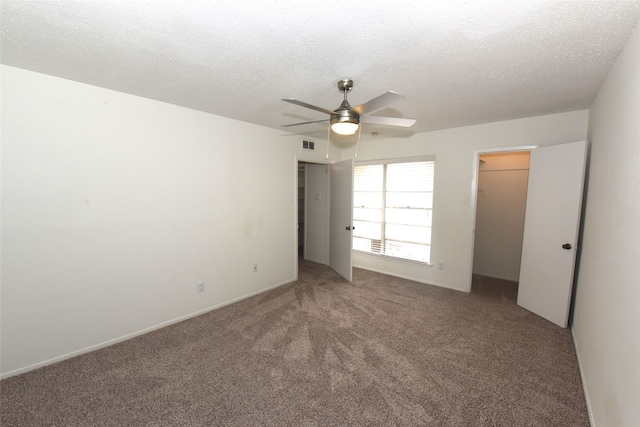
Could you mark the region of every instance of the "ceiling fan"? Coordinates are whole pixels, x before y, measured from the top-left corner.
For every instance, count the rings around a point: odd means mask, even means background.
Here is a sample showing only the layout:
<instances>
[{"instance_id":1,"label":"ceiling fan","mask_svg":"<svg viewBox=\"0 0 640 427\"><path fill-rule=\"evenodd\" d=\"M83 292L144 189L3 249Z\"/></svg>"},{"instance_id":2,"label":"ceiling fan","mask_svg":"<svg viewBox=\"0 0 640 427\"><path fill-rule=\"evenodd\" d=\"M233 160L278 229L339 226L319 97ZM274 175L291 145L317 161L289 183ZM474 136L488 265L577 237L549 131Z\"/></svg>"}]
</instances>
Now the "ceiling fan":
<instances>
[{"instance_id":1,"label":"ceiling fan","mask_svg":"<svg viewBox=\"0 0 640 427\"><path fill-rule=\"evenodd\" d=\"M344 100L338 108L333 111L306 103L292 98L284 98L283 101L325 113L329 115L330 119L317 120L285 125L282 127L287 127L330 121L331 130L342 135L352 135L358 130L360 123L366 123L404 127L409 127L416 123L414 119L373 116L367 114L379 110L405 98L405 97L393 91L389 91L381 95L355 107L351 107L347 100L347 94L353 87L353 81L350 79L343 79L338 82L338 88L344 95Z\"/></svg>"}]
</instances>

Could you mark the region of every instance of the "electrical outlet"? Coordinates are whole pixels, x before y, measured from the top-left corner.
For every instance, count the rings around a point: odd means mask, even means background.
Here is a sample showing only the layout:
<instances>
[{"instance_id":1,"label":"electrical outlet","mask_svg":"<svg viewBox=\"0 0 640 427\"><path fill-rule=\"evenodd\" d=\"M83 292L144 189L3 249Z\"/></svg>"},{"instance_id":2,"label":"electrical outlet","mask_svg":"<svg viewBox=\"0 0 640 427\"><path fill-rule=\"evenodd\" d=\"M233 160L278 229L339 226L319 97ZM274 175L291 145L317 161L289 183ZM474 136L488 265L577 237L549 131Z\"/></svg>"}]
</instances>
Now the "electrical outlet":
<instances>
[{"instance_id":1,"label":"electrical outlet","mask_svg":"<svg viewBox=\"0 0 640 427\"><path fill-rule=\"evenodd\" d=\"M441 260L438 264L438 268L441 270L443 270L445 267L445 263L442 261Z\"/></svg>"},{"instance_id":2,"label":"electrical outlet","mask_svg":"<svg viewBox=\"0 0 640 427\"><path fill-rule=\"evenodd\" d=\"M199 282L197 285L197 291L199 292L203 292L205 289L205 282Z\"/></svg>"},{"instance_id":3,"label":"electrical outlet","mask_svg":"<svg viewBox=\"0 0 640 427\"><path fill-rule=\"evenodd\" d=\"M254 264L253 267L253 271L254 273L258 272L258 264Z\"/></svg>"}]
</instances>

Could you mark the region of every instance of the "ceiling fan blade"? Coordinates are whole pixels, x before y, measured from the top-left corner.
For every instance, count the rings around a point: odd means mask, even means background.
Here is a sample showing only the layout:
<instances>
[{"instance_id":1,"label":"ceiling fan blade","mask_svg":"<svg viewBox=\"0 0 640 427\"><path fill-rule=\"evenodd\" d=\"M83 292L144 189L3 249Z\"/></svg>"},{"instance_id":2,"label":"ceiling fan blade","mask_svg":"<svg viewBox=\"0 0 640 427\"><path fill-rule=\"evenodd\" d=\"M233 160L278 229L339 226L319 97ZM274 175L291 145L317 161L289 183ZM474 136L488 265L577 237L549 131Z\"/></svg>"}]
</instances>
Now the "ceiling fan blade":
<instances>
[{"instance_id":1,"label":"ceiling fan blade","mask_svg":"<svg viewBox=\"0 0 640 427\"><path fill-rule=\"evenodd\" d=\"M364 116L360 116L360 122L365 123L393 126L406 127L411 127L416 123L416 119L400 118L387 117L366 115Z\"/></svg>"},{"instance_id":2,"label":"ceiling fan blade","mask_svg":"<svg viewBox=\"0 0 640 427\"><path fill-rule=\"evenodd\" d=\"M282 127L289 127L308 124L314 123L327 122L330 120L328 119L324 119L322 120L318 120L303 122L291 124L282 125Z\"/></svg>"},{"instance_id":3,"label":"ceiling fan blade","mask_svg":"<svg viewBox=\"0 0 640 427\"><path fill-rule=\"evenodd\" d=\"M403 99L405 99L405 97L393 91L389 91L362 104L352 109L358 114L362 115L379 110Z\"/></svg>"},{"instance_id":4,"label":"ceiling fan blade","mask_svg":"<svg viewBox=\"0 0 640 427\"><path fill-rule=\"evenodd\" d=\"M334 112L324 108L316 106L297 100L293 98L285 98L281 100L287 102L307 108L311 109L331 115L332 114L334 114Z\"/></svg>"}]
</instances>

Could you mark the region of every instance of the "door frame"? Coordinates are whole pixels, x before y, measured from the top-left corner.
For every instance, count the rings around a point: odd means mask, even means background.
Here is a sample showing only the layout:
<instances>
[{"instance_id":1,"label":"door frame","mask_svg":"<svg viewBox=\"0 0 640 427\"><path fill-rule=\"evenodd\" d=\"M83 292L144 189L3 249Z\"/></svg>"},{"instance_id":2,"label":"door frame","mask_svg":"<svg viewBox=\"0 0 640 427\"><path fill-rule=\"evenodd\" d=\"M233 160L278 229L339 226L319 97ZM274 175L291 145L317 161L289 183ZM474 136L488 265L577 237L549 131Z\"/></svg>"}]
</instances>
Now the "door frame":
<instances>
[{"instance_id":1,"label":"door frame","mask_svg":"<svg viewBox=\"0 0 640 427\"><path fill-rule=\"evenodd\" d=\"M333 162L327 159L321 159L303 156L294 155L293 170L294 175L293 184L293 195L290 200L293 211L293 245L295 280L298 280L299 277L298 246L298 170L300 163L310 163L330 166ZM306 230L307 224L305 220L303 232L304 237L306 240ZM329 179L327 174L327 191L330 192L329 183ZM307 198L305 193L305 211L306 211ZM327 252L329 251L328 242L327 244ZM305 191L306 193L306 184L305 186Z\"/></svg>"},{"instance_id":2,"label":"door frame","mask_svg":"<svg viewBox=\"0 0 640 427\"><path fill-rule=\"evenodd\" d=\"M470 201L471 205L471 211L472 229L470 241L470 258L468 263L469 267L469 275L468 284L465 290L467 292L471 291L473 276L473 266L475 242L476 214L477 212L477 199L479 172L479 166L480 156L484 154L491 154L517 152L531 151L540 146L538 145L533 145L529 146L517 146L479 149L474 151L472 170L472 177Z\"/></svg>"}]
</instances>

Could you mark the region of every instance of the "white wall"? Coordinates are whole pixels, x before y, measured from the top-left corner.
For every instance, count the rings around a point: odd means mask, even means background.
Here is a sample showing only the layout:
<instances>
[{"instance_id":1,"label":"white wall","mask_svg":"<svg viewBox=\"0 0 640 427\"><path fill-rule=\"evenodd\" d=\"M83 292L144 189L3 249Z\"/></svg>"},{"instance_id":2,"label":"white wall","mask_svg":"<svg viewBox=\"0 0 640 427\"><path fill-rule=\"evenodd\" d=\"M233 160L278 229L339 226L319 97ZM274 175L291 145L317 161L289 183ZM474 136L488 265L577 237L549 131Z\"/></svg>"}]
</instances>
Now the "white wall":
<instances>
[{"instance_id":1,"label":"white wall","mask_svg":"<svg viewBox=\"0 0 640 427\"><path fill-rule=\"evenodd\" d=\"M1 373L7 376L113 342L290 281L296 275L296 156L325 158L326 146L323 141L316 142L316 152L302 151L301 137L193 110L2 65L2 168ZM204 280L206 292L196 293L196 284ZM252 265L259 264L259 273L253 273Z\"/></svg>"},{"instance_id":2,"label":"white wall","mask_svg":"<svg viewBox=\"0 0 640 427\"><path fill-rule=\"evenodd\" d=\"M473 264L473 273L518 282L520 270L529 169L529 151L482 155L478 175L478 188L476 202L476 217Z\"/></svg>"},{"instance_id":3,"label":"white wall","mask_svg":"<svg viewBox=\"0 0 640 427\"><path fill-rule=\"evenodd\" d=\"M571 112L463 127L419 134L406 138L374 140L360 143L358 160L363 161L375 159L395 158L435 154L435 177L432 249L432 263L445 262L445 268L429 267L357 253L353 257L354 266L383 272L423 282L465 291L470 289L473 253L472 232L474 227L471 199L475 150L491 148L540 145L544 146L586 140L588 112L584 111ZM342 158L353 157L355 146L343 151Z\"/></svg>"},{"instance_id":4,"label":"white wall","mask_svg":"<svg viewBox=\"0 0 640 427\"><path fill-rule=\"evenodd\" d=\"M640 130L640 29L636 28L626 47L610 72L589 112L589 130L590 150L583 222L583 234L577 281L572 329L580 363L591 418L593 426L640 426Z\"/></svg>"}]
</instances>

